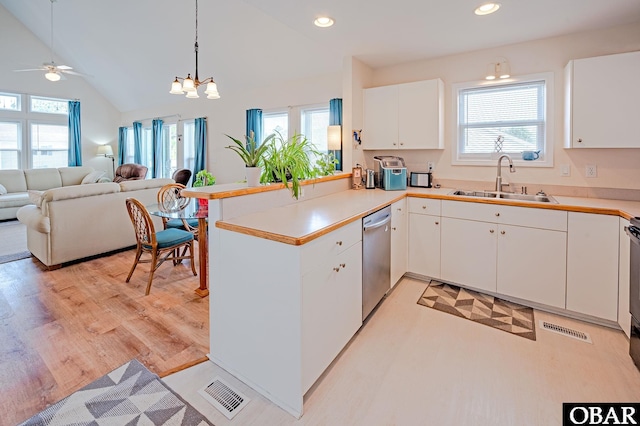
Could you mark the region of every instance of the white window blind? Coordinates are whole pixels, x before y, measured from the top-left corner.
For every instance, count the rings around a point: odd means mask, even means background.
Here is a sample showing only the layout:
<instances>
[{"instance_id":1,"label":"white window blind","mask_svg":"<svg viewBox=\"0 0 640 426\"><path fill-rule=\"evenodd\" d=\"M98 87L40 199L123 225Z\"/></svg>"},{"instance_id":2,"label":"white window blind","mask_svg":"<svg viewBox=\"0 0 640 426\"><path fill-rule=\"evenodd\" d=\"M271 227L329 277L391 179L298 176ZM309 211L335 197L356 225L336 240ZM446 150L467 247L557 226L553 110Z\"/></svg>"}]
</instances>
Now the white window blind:
<instances>
[{"instance_id":1,"label":"white window blind","mask_svg":"<svg viewBox=\"0 0 640 426\"><path fill-rule=\"evenodd\" d=\"M540 151L540 159L544 160L545 152L546 116L545 80L540 80L493 86L485 86L462 89L458 93L458 159L490 159L493 153L498 152L519 155L523 151Z\"/></svg>"}]
</instances>

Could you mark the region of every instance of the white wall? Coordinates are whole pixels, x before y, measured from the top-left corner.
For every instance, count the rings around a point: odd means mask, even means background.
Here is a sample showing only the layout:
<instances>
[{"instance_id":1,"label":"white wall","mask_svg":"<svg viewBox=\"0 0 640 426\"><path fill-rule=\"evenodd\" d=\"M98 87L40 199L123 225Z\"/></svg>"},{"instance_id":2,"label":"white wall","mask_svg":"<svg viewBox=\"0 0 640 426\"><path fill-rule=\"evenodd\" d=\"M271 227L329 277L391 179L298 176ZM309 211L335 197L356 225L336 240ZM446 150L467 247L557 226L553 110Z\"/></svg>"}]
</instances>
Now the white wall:
<instances>
[{"instance_id":1,"label":"white wall","mask_svg":"<svg viewBox=\"0 0 640 426\"><path fill-rule=\"evenodd\" d=\"M14 72L13 69L37 68L44 62L49 62L51 58L49 47L41 42L4 8L0 6L0 71L0 91L23 93L67 99L79 99L81 104L82 144L82 163L87 166L91 166L98 170L104 170L111 176L112 168L111 159L96 156L97 145L107 143L112 145L114 152L117 152L117 129L120 119L120 113L90 85L90 78L86 81L83 77L71 76L57 82L50 82L44 78L44 72Z\"/></svg>"},{"instance_id":2,"label":"white wall","mask_svg":"<svg viewBox=\"0 0 640 426\"><path fill-rule=\"evenodd\" d=\"M224 135L228 134L242 141L245 133L245 113L247 109L258 108L265 110L323 103L328 105L330 98L341 97L341 73L337 73L266 87L259 90L232 93L226 92L223 82L217 84L222 98L215 100L209 100L202 96L198 99L186 99L176 107L175 105L137 111L132 111L122 114L121 125L131 126L132 121L149 118L179 114L183 120L207 116L208 143L207 148L207 167L216 177L217 183L230 183L245 179L244 164L237 155L230 150L224 148L233 142ZM168 81L167 91L170 85Z\"/></svg>"},{"instance_id":3,"label":"white wall","mask_svg":"<svg viewBox=\"0 0 640 426\"><path fill-rule=\"evenodd\" d=\"M451 147L455 140L455 100L452 94L452 84L481 80L487 64L495 61L495 57L504 57L510 62L512 75L524 75L545 72L554 72L554 130L553 134L554 168L530 168L520 167L515 174L508 174L513 183L534 183L583 187L640 189L640 149L605 149L567 150L563 148L564 92L564 68L569 60L594 56L640 50L640 23L597 31L510 45L430 60L409 63L372 70L371 79L363 79L366 71L352 71L353 86L372 87L437 78L442 78L445 83L445 150L403 151L365 151L367 166L373 167L372 155L402 155L410 170L426 170L426 161L436 161L434 176L439 179L494 181L496 172L495 167L469 166L453 166ZM599 177L587 179L584 175L585 164L597 164ZM560 167L563 163L571 166L571 177L560 177ZM352 120L354 124L362 118L362 111L354 104ZM615 69L611 76L615 79Z\"/></svg>"}]
</instances>

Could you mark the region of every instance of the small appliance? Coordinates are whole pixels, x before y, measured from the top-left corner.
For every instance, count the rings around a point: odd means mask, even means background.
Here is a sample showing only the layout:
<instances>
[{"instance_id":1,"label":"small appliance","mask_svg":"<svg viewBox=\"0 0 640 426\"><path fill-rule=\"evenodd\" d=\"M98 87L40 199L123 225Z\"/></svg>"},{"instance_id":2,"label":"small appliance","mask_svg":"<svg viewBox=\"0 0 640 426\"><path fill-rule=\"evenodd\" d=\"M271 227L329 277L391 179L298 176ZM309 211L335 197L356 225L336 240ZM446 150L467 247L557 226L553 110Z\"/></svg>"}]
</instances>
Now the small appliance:
<instances>
[{"instance_id":1,"label":"small appliance","mask_svg":"<svg viewBox=\"0 0 640 426\"><path fill-rule=\"evenodd\" d=\"M365 188L368 189L375 189L376 187L376 175L375 170L371 169L366 169L365 172Z\"/></svg>"},{"instance_id":2,"label":"small appliance","mask_svg":"<svg viewBox=\"0 0 640 426\"><path fill-rule=\"evenodd\" d=\"M409 185L412 187L417 187L432 188L432 172L410 172L410 180Z\"/></svg>"},{"instance_id":3,"label":"small appliance","mask_svg":"<svg viewBox=\"0 0 640 426\"><path fill-rule=\"evenodd\" d=\"M407 184L407 175L404 161L401 157L391 156L375 156L374 160L379 162L379 178L381 189L390 190L406 190Z\"/></svg>"}]
</instances>

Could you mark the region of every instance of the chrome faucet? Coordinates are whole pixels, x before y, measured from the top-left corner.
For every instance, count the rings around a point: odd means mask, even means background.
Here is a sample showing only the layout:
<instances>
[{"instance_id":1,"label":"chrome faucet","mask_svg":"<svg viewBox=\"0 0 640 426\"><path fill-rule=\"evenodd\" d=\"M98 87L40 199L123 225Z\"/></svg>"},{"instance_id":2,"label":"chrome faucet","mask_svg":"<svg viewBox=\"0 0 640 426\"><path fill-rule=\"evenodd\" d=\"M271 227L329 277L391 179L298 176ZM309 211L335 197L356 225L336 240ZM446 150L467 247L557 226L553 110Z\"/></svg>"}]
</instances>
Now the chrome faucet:
<instances>
[{"instance_id":1,"label":"chrome faucet","mask_svg":"<svg viewBox=\"0 0 640 426\"><path fill-rule=\"evenodd\" d=\"M512 160L510 156L506 154L502 154L498 159L497 164L497 175L496 180L495 191L500 192L502 191L502 184L501 167L501 163L504 158L508 159L509 165L509 169L510 173L514 173L515 172L515 168L513 165Z\"/></svg>"}]
</instances>

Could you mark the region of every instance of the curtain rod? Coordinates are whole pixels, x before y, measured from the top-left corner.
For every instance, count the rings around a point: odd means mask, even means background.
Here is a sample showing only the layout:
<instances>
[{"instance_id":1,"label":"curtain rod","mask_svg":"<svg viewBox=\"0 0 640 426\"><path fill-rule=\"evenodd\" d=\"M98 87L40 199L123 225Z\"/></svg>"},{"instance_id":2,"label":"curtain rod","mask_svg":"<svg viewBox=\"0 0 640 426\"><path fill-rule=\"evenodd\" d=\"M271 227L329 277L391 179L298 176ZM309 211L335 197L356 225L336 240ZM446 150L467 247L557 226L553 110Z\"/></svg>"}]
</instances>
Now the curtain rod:
<instances>
[{"instance_id":1,"label":"curtain rod","mask_svg":"<svg viewBox=\"0 0 640 426\"><path fill-rule=\"evenodd\" d=\"M202 117L184 118L179 114L174 114L165 116L157 117L153 117L142 119L132 120L135 122L141 122L151 120L161 119L165 119L175 117L179 118L178 119L178 121L182 121L193 120L197 118L202 118L207 119L207 117Z\"/></svg>"}]
</instances>

